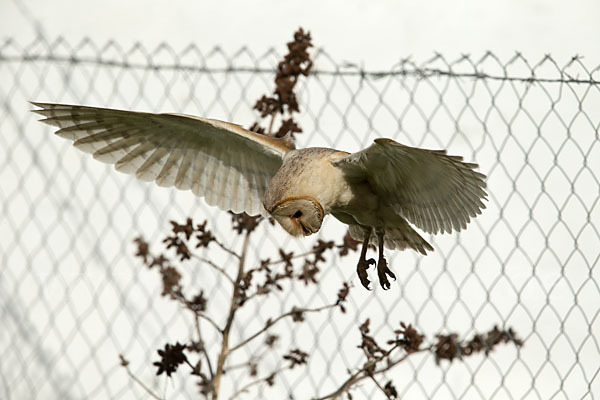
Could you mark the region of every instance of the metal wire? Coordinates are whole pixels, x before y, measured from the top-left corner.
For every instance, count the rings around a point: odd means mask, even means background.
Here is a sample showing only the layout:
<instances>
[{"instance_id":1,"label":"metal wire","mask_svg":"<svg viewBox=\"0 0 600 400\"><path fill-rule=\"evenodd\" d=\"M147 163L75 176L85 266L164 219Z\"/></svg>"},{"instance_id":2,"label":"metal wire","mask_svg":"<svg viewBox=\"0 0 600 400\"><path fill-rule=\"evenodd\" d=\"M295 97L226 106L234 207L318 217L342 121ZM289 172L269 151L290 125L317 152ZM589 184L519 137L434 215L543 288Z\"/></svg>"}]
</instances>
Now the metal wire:
<instances>
[{"instance_id":1,"label":"metal wire","mask_svg":"<svg viewBox=\"0 0 600 400\"><path fill-rule=\"evenodd\" d=\"M403 398L509 399L600 398L600 316L600 201L600 67L589 68L579 56L561 63L548 56L533 63L520 53L502 61L492 53L449 60L439 54L421 63L406 58L386 71L364 71L355 65L340 63L317 49L313 74L302 83L299 146L330 146L354 152L381 136L428 148L444 148L477 163L488 177L489 195L488 209L460 234L428 237L437 251L426 257L406 252L388 255L398 280L389 292L353 289L347 314L332 313L309 318L305 325L283 324L281 349L296 344L311 354L308 369L281 376L274 387L247 393L247 398L309 398L333 391L361 361L357 325L369 316L375 337L387 338L402 320L430 336L451 331L465 336L497 325L514 328L526 342L520 350L506 346L489 355L436 366L431 356L414 356L388 374ZM216 235L233 248L239 248L241 240L231 233L227 215L184 193L158 188L119 174L76 151L36 121L26 100L50 101L152 111L176 111L233 121L249 126L258 118L251 108L262 93L268 93L279 57L275 49L258 56L246 47L231 55L218 47L206 52L192 45L179 52L164 44L150 50L139 44L126 49L114 41L101 46L87 39L73 45L64 39L49 42L39 39L24 48L9 39L0 45L0 203L3 211L0 221L0 324L0 398L138 398L145 395L119 365L118 354L126 354L136 375L167 396L197 398L197 388L182 376L169 383L154 376L155 351L167 341L186 340L194 326L175 305L160 297L160 281L133 258L132 239L141 234L157 246L171 219L206 219ZM258 302L241 315L233 338L241 339L272 317L294 305L317 306L333 299L343 280L355 280L353 259L331 257L316 289L294 285L269 300ZM265 227L251 244L256 259L276 248L307 249L312 243L285 237L276 227ZM226 284L205 271L189 266L187 286L207 288L213 313L227 301ZM340 239L344 227L328 220L321 231L322 238ZM353 391L357 398L382 396L373 385L364 384ZM273 354L261 363L263 373L278 367L280 359ZM243 385L244 371L231 372L232 393ZM230 260L226 254L205 253L226 265ZM216 351L216 334L204 337L211 351ZM257 348L249 348L242 358L253 355Z\"/></svg>"}]
</instances>

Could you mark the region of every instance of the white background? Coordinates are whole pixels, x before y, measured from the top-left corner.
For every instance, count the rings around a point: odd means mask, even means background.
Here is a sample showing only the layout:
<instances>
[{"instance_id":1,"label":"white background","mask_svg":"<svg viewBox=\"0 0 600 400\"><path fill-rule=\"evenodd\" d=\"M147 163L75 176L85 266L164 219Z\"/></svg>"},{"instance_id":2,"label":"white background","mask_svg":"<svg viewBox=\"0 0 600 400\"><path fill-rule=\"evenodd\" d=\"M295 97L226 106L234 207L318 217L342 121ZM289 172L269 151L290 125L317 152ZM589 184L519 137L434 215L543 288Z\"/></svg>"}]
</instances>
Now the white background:
<instances>
[{"instance_id":1,"label":"white background","mask_svg":"<svg viewBox=\"0 0 600 400\"><path fill-rule=\"evenodd\" d=\"M317 45L322 47L336 59L360 63L366 68L387 68L400 58L412 55L419 60L429 57L436 51L448 56L470 53L477 55L489 50L503 58L519 50L533 60L549 53L562 62L576 54L585 55L588 66L600 64L600 23L600 2L593 0L507 0L405 1L310 0L298 2L271 0L253 1L129 0L79 1L59 0L47 1L1 0L0 5L0 35L16 37L24 44L38 32L49 39L61 35L74 42L88 35L98 44L113 38L125 47L138 40L150 48L163 41L178 49L193 42L204 50L220 45L232 52L242 46L251 46L256 54L274 45L280 46L299 25L310 30Z\"/></svg>"},{"instance_id":2,"label":"white background","mask_svg":"<svg viewBox=\"0 0 600 400\"><path fill-rule=\"evenodd\" d=\"M205 52L219 45L230 55L243 46L248 46L254 54L259 54L274 46L283 54L283 43L289 40L292 33L299 25L310 31L316 46L321 47L337 62L348 61L369 70L387 70L402 57L412 56L415 60L425 61L439 51L450 60L466 53L478 58L488 49L504 61L518 51L534 62L551 53L560 66L566 64L573 55L583 55L588 68L600 64L600 1L530 1L526 0L492 1L473 0L469 1L308 1L298 2L270 1L238 2L115 0L96 2L59 0L41 1L0 0L0 38L15 38L23 47L39 35L51 41L62 35L72 44L88 36L98 45L113 39L126 49L138 41L151 50L162 42L179 51L192 42ZM559 314L545 326L548 319L535 320L540 326L531 327L536 331L521 355L523 362L512 369L511 364L515 359L513 351L499 352L486 367L491 369L490 376L497 376L496 362L513 371L507 381L518 395L528 390L532 384L529 378L539 364L551 356L545 352L550 348L559 366L570 367L572 354L563 337L556 347L550 347L556 331L562 329L560 319L570 311L561 309ZM85 298L90 296L89 288L102 280L105 275L92 269L87 271L89 282L67 268L61 272L67 281L68 295L83 308L81 316L93 308L119 310L125 307L119 298L112 296L115 304L107 304L105 300L113 295L102 293L101 301ZM75 342L66 350L77 353L74 349L86 349L85 336L101 335L108 319L113 319L113 314L107 313L97 320L71 321L69 313L59 314L59 318L65 318L64 330L56 328L62 322L44 321L55 316L44 315L42 308L36 329L44 335L46 326L54 329L48 331L49 343L57 332L61 343L71 340L68 334L61 338L61 332L70 332L70 325L86 324L83 335L77 331L76 338L84 343ZM496 285L492 293L468 293L492 301L501 316L514 315L511 306L528 301L526 309L532 310L543 307L548 300L544 291L523 292L525 298L517 298L509 286ZM529 279L531 272L526 262L510 260L500 266L480 262L476 268L482 270L480 275L495 278L502 267L502 276L515 281ZM453 244L457 236L445 237L436 242L437 255L423 260L421 266L435 275L435 268L447 268L454 277L459 275L459 268L464 267L468 276L471 272L466 264L439 265L435 257L446 249L444 245ZM79 165L94 171L94 177L106 176L107 170L61 143L66 165ZM551 287L554 277L565 275L557 261L539 264L536 278L542 280L544 288ZM572 306L572 289L559 287L553 294L552 304L557 308ZM577 301L592 316L596 309L597 293L583 291ZM470 371L453 369L444 379L469 385L472 378ZM356 291L354 295L357 302L391 301L395 294L384 296ZM37 270L25 279L42 281L32 284L44 287L44 276L51 282L55 270ZM536 384L544 395L544 383L557 383L560 378L547 367ZM586 264L575 259L567 272L575 274L583 280L588 278ZM155 198L165 194L150 186L130 186L143 200L148 193L154 193ZM441 281L436 285L438 300L445 305L451 304L452 298L444 303L444 295L453 283ZM429 297L428 293L411 293L410 283L402 294L403 286L394 287L396 293L414 301L420 296ZM598 324L597 317L594 324L579 321L569 322L571 331L581 326L582 336ZM111 347L104 351L102 366L115 366L115 349ZM490 321L479 321L482 331L498 320L500 315L491 312L482 314ZM489 222L501 211L493 204L478 221ZM31 137L50 131L31 121L27 130ZM21 305L37 304L40 295L35 291L26 294L31 303L16 300L15 310ZM422 317L421 326L437 326L441 316L431 312L432 318ZM584 349L581 353L589 372L594 370L591 360L595 354ZM490 186L497 186L496 197L511 189L497 178ZM461 320L456 329L460 330L472 320L451 317L445 327ZM487 159L480 154L482 169L488 169L495 159L493 154ZM75 393L87 393L91 385L78 381ZM27 379L46 381L45 370L41 369ZM69 365L56 366L54 374L70 374ZM119 246L108 238L99 247L115 249ZM143 288L133 286L125 292L142 292L138 299L148 295ZM125 182L126 177L112 173L107 181ZM484 232L471 228L467 233L482 240ZM130 344L118 335L111 343L118 342L125 350ZM137 273L123 264L118 273L127 275ZM131 315L145 312L144 308L134 303ZM413 260L414 254L395 255L397 260ZM52 189L67 195L70 181L65 181L65 187ZM122 381L128 381L121 370L115 371L111 373ZM125 229L118 238L131 237L137 233ZM399 277L412 267L402 270L402 262L396 262ZM552 219L545 215L536 216L542 225ZM34 259L34 268L44 268L43 260ZM507 220L519 227L518 217L506 216ZM52 149L44 148L46 157L57 157ZM567 159L562 165L573 166L573 176L579 169ZM572 248L571 241L563 243L566 255ZM52 247L57 253L71 241ZM91 382L98 382L95 370L89 373ZM505 166L511 167L511 154L506 154ZM496 244L506 244L505 238L492 238ZM401 303L397 308L404 313L410 308ZM150 379L153 371L144 370L143 377ZM554 249L562 247L557 238L552 244ZM130 337L140 336L133 326ZM135 352L131 357L132 361L141 361ZM560 193L563 189L554 186L552 193ZM93 188L82 195L93 197ZM563 215L566 220L574 225L578 222ZM52 302L52 293L48 286L48 300ZM26 356L23 365L33 365ZM87 237L82 234L77 243L83 242ZM541 346L542 340L535 341L540 334L546 347ZM23 310L31 316L37 310ZM337 285L341 279L330 275ZM536 246L544 247L541 237ZM68 228L72 221L65 221L64 226ZM85 357L84 352L71 357ZM59 235L53 234L50 240L56 240ZM43 188L43 179L36 185ZM163 220L155 229L162 229ZM586 248L593 248L593 243L588 243ZM562 358L561 349L568 353ZM540 102L540 109L548 104ZM578 346L584 340L574 341ZM417 310L420 314L429 315L421 310ZM527 315L522 320L530 321ZM69 175L61 172L63 178ZM69 272L74 276L71 282ZM561 376L568 374L561 370Z\"/></svg>"}]
</instances>

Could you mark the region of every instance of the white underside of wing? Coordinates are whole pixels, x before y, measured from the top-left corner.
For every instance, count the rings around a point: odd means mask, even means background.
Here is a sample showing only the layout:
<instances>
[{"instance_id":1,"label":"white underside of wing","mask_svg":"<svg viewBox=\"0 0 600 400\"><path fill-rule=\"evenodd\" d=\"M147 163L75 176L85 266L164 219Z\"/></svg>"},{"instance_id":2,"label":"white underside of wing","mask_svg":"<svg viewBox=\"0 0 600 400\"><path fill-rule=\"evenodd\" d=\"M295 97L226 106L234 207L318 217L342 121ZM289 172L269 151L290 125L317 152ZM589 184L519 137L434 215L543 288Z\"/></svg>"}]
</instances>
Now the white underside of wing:
<instances>
[{"instance_id":1,"label":"white underside of wing","mask_svg":"<svg viewBox=\"0 0 600 400\"><path fill-rule=\"evenodd\" d=\"M253 133L244 130L236 125L197 118L160 114L149 114L83 107L35 103L43 109L34 111L48 118L44 122L59 127L58 135L74 141L74 147L91 154L100 161L113 164L118 171L134 175L142 181L154 181L160 186L168 187L173 186L181 190L191 190L195 195L204 197L208 204L238 213L244 211L251 215L266 214L262 204L262 197L272 176L279 167L284 153L278 154L281 150L270 148L262 143L251 141Z\"/></svg>"}]
</instances>

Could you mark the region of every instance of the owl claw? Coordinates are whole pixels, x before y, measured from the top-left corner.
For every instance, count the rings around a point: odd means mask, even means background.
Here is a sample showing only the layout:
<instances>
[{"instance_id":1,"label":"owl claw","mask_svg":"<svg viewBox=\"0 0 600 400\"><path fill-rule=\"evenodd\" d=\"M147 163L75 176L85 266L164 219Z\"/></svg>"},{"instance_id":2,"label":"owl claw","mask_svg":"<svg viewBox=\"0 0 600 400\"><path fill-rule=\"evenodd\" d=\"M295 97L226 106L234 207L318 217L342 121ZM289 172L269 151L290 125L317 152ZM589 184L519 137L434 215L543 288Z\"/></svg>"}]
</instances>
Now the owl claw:
<instances>
[{"instance_id":1,"label":"owl claw","mask_svg":"<svg viewBox=\"0 0 600 400\"><path fill-rule=\"evenodd\" d=\"M395 282L396 278L394 273L387 267L387 262L383 256L380 256L379 261L377 264L377 271L381 287L385 290L388 290L391 286L387 276L390 276Z\"/></svg>"},{"instance_id":2,"label":"owl claw","mask_svg":"<svg viewBox=\"0 0 600 400\"><path fill-rule=\"evenodd\" d=\"M368 278L367 270L371 265L375 265L376 261L372 258L367 260L363 257L361 257L358 263L357 268L357 273L362 285L368 290L372 290L370 287L370 282Z\"/></svg>"}]
</instances>

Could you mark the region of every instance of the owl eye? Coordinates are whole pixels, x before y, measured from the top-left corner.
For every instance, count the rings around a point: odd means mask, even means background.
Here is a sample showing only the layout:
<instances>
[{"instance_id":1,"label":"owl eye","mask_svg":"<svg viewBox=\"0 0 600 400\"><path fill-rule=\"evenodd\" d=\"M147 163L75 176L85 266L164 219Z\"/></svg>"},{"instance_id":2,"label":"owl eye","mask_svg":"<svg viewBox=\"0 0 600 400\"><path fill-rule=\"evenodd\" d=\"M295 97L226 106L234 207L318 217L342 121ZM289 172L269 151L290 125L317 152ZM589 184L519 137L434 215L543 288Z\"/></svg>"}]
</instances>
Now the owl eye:
<instances>
[{"instance_id":1,"label":"owl eye","mask_svg":"<svg viewBox=\"0 0 600 400\"><path fill-rule=\"evenodd\" d=\"M298 218L302 216L302 212L300 210L296 211L293 215L292 218Z\"/></svg>"}]
</instances>

